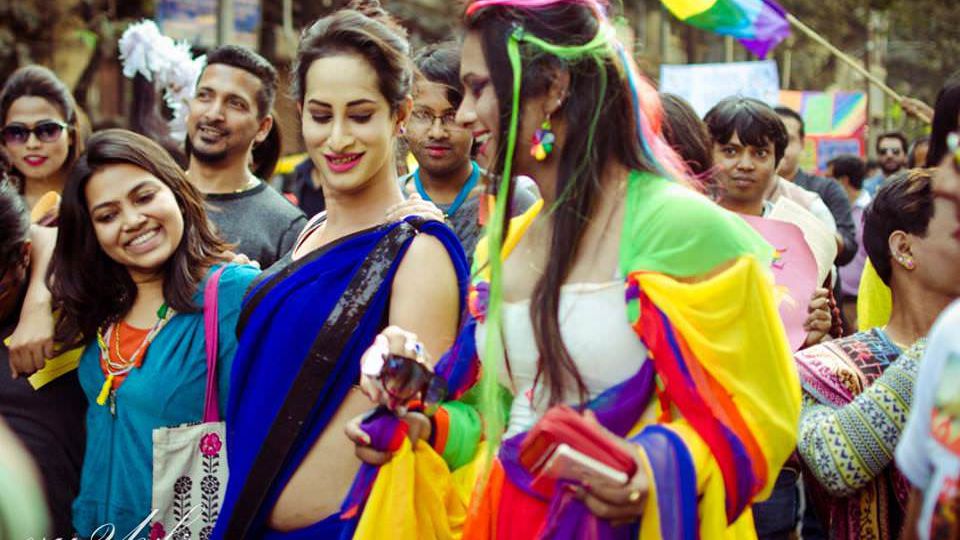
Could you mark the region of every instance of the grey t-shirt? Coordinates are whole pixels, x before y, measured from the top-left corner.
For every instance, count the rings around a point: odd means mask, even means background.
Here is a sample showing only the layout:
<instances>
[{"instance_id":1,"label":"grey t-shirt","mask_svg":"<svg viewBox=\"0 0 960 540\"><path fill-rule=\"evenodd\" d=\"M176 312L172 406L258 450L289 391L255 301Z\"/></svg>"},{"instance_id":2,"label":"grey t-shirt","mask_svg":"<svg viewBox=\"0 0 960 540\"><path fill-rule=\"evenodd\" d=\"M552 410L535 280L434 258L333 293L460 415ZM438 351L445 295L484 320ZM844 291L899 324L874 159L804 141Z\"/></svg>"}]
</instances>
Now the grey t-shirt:
<instances>
[{"instance_id":1,"label":"grey t-shirt","mask_svg":"<svg viewBox=\"0 0 960 540\"><path fill-rule=\"evenodd\" d=\"M259 262L262 268L268 268L292 248L301 229L307 220L302 211L263 181L257 187L238 193L218 194L209 194L205 196L209 215L226 241L237 245L235 251Z\"/></svg>"},{"instance_id":2,"label":"grey t-shirt","mask_svg":"<svg viewBox=\"0 0 960 540\"><path fill-rule=\"evenodd\" d=\"M477 244L483 232L483 228L479 223L479 209L481 189L476 187L467 199L454 214L446 219L446 223L454 232L460 241L468 260L468 265L472 266L474 252ZM537 198L530 189L518 184L515 188L510 209L510 216L520 215L536 202ZM405 198L416 191L412 174L401 178L401 185ZM452 204L441 204L433 203L446 214Z\"/></svg>"}]
</instances>

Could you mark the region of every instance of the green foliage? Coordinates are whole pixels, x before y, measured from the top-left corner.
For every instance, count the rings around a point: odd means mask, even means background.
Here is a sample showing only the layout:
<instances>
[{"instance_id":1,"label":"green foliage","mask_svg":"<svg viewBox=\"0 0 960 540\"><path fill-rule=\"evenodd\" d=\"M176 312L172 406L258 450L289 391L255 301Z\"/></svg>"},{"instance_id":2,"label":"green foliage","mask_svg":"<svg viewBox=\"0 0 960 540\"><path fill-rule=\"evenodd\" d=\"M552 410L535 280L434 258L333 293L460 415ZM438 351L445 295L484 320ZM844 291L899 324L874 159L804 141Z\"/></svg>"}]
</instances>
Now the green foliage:
<instances>
[{"instance_id":1,"label":"green foliage","mask_svg":"<svg viewBox=\"0 0 960 540\"><path fill-rule=\"evenodd\" d=\"M829 41L856 59L863 60L867 51L868 21L872 10L886 20L886 30L881 25L878 34L885 34L888 41L884 64L887 71L887 83L900 93L921 99L931 104L936 93L948 75L960 67L960 40L955 39L960 25L960 10L944 0L833 0L826 2L819 0L782 0L783 7L822 35ZM836 66L838 61L821 46L795 30L790 42L779 46L775 54L782 67L785 50L792 45L792 64L791 87L801 89L826 89L836 84Z\"/></svg>"},{"instance_id":2,"label":"green foliage","mask_svg":"<svg viewBox=\"0 0 960 540\"><path fill-rule=\"evenodd\" d=\"M949 75L960 68L960 42L957 38L960 27L960 11L955 3L939 0L891 0L890 13L890 38L888 62L888 79L896 89L923 100L932 105L937 92Z\"/></svg>"}]
</instances>

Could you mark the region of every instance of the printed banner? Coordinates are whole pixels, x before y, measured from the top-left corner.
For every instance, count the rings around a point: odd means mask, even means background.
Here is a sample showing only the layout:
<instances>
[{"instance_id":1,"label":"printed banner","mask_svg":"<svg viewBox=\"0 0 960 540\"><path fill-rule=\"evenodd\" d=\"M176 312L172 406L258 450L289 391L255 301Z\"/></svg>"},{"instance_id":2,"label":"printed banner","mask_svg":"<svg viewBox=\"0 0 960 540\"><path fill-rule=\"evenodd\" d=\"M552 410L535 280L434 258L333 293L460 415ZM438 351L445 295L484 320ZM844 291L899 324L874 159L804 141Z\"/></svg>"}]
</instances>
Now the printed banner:
<instances>
[{"instance_id":1,"label":"printed banner","mask_svg":"<svg viewBox=\"0 0 960 540\"><path fill-rule=\"evenodd\" d=\"M661 65L659 91L678 95L688 101L702 118L719 101L732 95L737 95L756 98L773 106L778 103L780 94L779 77L776 62L770 60L764 61L683 65Z\"/></svg>"},{"instance_id":2,"label":"printed banner","mask_svg":"<svg viewBox=\"0 0 960 540\"><path fill-rule=\"evenodd\" d=\"M217 45L217 24L218 0L157 0L156 5L156 22L164 34L176 40L184 40L198 47L211 48ZM235 22L232 43L256 50L258 46L258 34L261 18L261 0L233 0Z\"/></svg>"},{"instance_id":3,"label":"printed banner","mask_svg":"<svg viewBox=\"0 0 960 540\"><path fill-rule=\"evenodd\" d=\"M796 111L804 118L806 136L804 152L800 161L800 168L810 171L824 172L829 160L841 154L853 154L862 157L866 156L864 140L867 123L867 95L862 92L836 92L790 91L780 91L779 103Z\"/></svg>"}]
</instances>

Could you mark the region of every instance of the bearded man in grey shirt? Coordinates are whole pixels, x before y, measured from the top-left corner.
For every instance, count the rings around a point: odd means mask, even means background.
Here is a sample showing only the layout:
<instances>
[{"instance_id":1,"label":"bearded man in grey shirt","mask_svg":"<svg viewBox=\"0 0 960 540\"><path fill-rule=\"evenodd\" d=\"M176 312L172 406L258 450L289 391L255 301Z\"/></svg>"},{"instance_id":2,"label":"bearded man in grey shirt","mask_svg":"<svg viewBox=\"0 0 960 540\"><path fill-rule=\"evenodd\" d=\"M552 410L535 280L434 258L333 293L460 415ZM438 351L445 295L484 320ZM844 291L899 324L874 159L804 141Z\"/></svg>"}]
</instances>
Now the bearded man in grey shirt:
<instances>
[{"instance_id":1,"label":"bearded man in grey shirt","mask_svg":"<svg viewBox=\"0 0 960 540\"><path fill-rule=\"evenodd\" d=\"M208 214L215 223L224 239L237 245L235 250L258 262L264 268L268 267L290 250L307 219L301 211L250 171L251 155L257 168L266 171L273 168L279 155L279 141L271 113L277 87L277 72L267 60L246 48L228 45L214 49L207 56L207 64L198 81L194 97L190 100L187 121L187 148L190 159L187 178L204 194L210 210Z\"/></svg>"}]
</instances>

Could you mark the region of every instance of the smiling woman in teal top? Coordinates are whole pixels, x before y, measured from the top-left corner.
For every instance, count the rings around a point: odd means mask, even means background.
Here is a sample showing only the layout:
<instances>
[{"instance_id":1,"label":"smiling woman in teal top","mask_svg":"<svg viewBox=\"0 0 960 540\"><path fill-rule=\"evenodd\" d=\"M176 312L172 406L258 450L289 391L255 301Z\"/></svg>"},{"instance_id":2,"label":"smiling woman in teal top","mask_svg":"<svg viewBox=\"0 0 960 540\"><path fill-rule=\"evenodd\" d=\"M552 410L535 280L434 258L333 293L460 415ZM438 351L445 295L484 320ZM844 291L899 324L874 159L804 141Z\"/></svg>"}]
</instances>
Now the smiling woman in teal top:
<instances>
[{"instance_id":1,"label":"smiling woman in teal top","mask_svg":"<svg viewBox=\"0 0 960 540\"><path fill-rule=\"evenodd\" d=\"M79 365L79 380L90 402L87 417L87 441L79 495L74 504L73 524L82 538L115 530L115 536L146 536L147 530L136 531L151 512L152 464L152 431L159 428L200 421L204 402L206 365L202 291L207 278L226 261L226 247L207 220L201 196L186 180L183 172L159 145L139 135L123 130L106 130L93 136L70 176L64 190L59 235L51 264L50 287L61 314L56 331L59 344L87 345ZM228 392L229 375L236 344L234 330L244 292L258 272L253 267L229 265L221 275L218 291L219 332L218 368L221 412Z\"/></svg>"}]
</instances>

